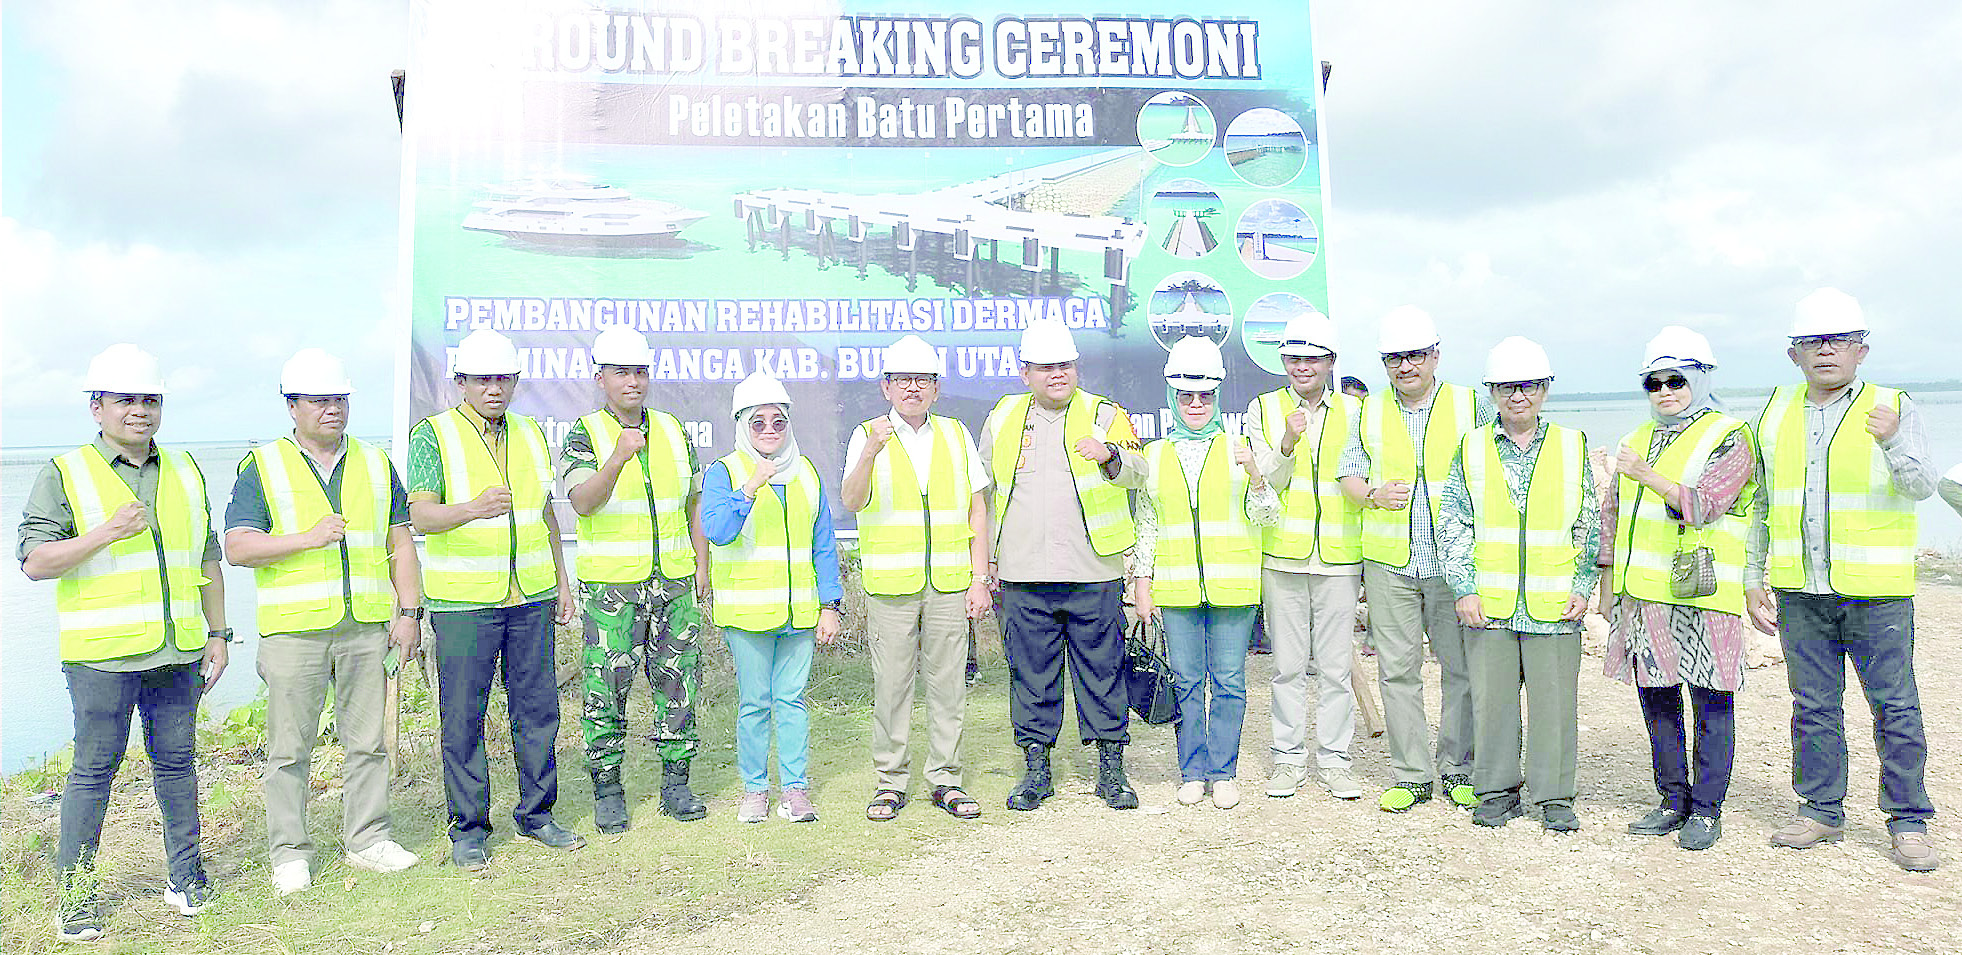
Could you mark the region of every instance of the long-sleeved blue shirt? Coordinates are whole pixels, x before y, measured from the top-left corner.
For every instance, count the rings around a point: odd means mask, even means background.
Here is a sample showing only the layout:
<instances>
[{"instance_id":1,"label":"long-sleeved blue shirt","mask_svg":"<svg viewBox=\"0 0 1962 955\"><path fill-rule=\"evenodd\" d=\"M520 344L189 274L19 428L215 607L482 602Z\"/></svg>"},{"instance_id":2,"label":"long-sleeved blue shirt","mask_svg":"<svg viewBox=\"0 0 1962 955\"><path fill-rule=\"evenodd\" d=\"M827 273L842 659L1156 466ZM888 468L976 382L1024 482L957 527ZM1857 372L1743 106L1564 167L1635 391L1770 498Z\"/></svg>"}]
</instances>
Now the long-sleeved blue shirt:
<instances>
[{"instance_id":1,"label":"long-sleeved blue shirt","mask_svg":"<svg viewBox=\"0 0 1962 955\"><path fill-rule=\"evenodd\" d=\"M718 461L708 467L704 473L700 511L704 534L711 543L719 546L731 544L741 532L754 503L733 486L727 467ZM832 515L827 498L820 487L817 510L814 520L812 549L818 597L821 602L841 600L843 595ZM767 485L783 500L786 489L780 485Z\"/></svg>"}]
</instances>

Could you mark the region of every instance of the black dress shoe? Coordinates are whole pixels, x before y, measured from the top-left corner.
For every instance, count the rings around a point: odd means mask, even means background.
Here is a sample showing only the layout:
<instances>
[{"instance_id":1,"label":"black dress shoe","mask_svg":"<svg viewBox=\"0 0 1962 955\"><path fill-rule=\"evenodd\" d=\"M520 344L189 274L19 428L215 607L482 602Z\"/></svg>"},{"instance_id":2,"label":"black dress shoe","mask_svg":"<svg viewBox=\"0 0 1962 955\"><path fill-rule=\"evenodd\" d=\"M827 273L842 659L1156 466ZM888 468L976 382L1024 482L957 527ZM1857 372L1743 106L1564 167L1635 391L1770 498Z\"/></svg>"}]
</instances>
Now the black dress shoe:
<instances>
[{"instance_id":1,"label":"black dress shoe","mask_svg":"<svg viewBox=\"0 0 1962 955\"><path fill-rule=\"evenodd\" d=\"M1666 808L1659 808L1651 811L1639 820L1628 825L1627 830L1630 834L1656 836L1666 835L1683 828L1690 815L1685 811Z\"/></svg>"},{"instance_id":2,"label":"black dress shoe","mask_svg":"<svg viewBox=\"0 0 1962 955\"><path fill-rule=\"evenodd\" d=\"M467 871L478 871L488 867L490 854L486 846L480 843L454 843L452 847L452 862L457 868Z\"/></svg>"},{"instance_id":3,"label":"black dress shoe","mask_svg":"<svg viewBox=\"0 0 1962 955\"><path fill-rule=\"evenodd\" d=\"M559 826L555 821L548 821L540 825L529 829L520 829L518 834L548 847L568 850L580 848L586 845L586 840L578 834Z\"/></svg>"},{"instance_id":4,"label":"black dress shoe","mask_svg":"<svg viewBox=\"0 0 1962 955\"><path fill-rule=\"evenodd\" d=\"M1698 851L1708 849L1719 840L1721 832L1720 822L1717 818L1701 815L1692 815L1683 825L1678 837L1679 846L1685 850Z\"/></svg>"}]
</instances>

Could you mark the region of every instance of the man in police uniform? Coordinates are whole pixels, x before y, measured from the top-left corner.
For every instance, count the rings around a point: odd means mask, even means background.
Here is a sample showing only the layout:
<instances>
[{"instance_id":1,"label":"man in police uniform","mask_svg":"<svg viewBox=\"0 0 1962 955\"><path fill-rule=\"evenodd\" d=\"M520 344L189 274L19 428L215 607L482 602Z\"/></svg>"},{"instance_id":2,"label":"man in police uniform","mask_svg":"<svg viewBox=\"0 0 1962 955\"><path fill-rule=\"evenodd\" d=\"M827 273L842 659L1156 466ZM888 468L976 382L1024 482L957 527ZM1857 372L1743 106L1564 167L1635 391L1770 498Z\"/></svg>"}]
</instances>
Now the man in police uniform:
<instances>
[{"instance_id":1,"label":"man in police uniform","mask_svg":"<svg viewBox=\"0 0 1962 955\"><path fill-rule=\"evenodd\" d=\"M311 792L311 758L330 685L334 694L336 734L344 746L342 843L348 865L380 872L401 871L419 860L390 837L388 763L383 740L385 670L406 660L419 645L422 595L406 495L385 452L345 434L352 387L340 360L315 347L296 353L282 368L279 386L295 426L291 434L257 447L241 461L226 515L226 553L232 565L254 569L260 636L256 665L267 686L267 763L263 783L274 888L282 897L309 887L314 846L307 832L307 802Z\"/></svg>"},{"instance_id":2,"label":"man in police uniform","mask_svg":"<svg viewBox=\"0 0 1962 955\"><path fill-rule=\"evenodd\" d=\"M973 439L961 421L928 413L938 396L941 355L918 336L907 335L885 350L881 388L892 410L855 428L847 450L841 499L858 514L862 578L867 594L874 686L872 754L879 781L866 815L876 821L889 821L906 802L910 759L908 738L916 672L925 679L928 722L928 761L925 774L933 804L962 819L980 815L980 805L963 791L958 751L965 705L964 667L970 620L983 614L991 603L986 581L973 571L987 563L986 492L990 482Z\"/></svg>"},{"instance_id":3,"label":"man in police uniform","mask_svg":"<svg viewBox=\"0 0 1962 955\"><path fill-rule=\"evenodd\" d=\"M1288 386L1257 397L1250 406L1243 426L1259 469L1270 485L1283 490L1281 522L1266 530L1263 565L1263 596L1276 669L1272 680L1272 775L1266 793L1271 797L1291 797L1307 780L1307 706L1310 663L1317 673L1314 755L1322 784L1338 799L1357 799L1363 791L1350 766L1356 707L1350 672L1355 655L1352 638L1361 574L1361 508L1342 493L1338 480L1340 457L1356 435L1361 403L1331 388L1337 341L1333 322L1317 311L1289 320L1279 350L1289 381Z\"/></svg>"},{"instance_id":4,"label":"man in police uniform","mask_svg":"<svg viewBox=\"0 0 1962 955\"><path fill-rule=\"evenodd\" d=\"M94 861L111 790L130 735L132 711L141 712L168 866L165 903L185 916L200 913L212 894L202 865L194 739L198 700L225 670L232 631L226 627L220 557L202 474L189 454L156 446L166 389L153 357L129 344L116 344L91 360L84 383L99 432L96 441L54 458L37 477L24 509L17 550L24 574L34 580L58 579L56 599L60 652L74 715L73 762L62 792L59 839L53 860L62 891L60 938L75 941L98 938L102 929Z\"/></svg>"},{"instance_id":5,"label":"man in police uniform","mask_svg":"<svg viewBox=\"0 0 1962 955\"><path fill-rule=\"evenodd\" d=\"M1438 496L1459 443L1467 430L1496 420L1493 405L1470 388L1436 381L1441 342L1430 315L1407 305L1391 311L1382 321L1379 348L1392 388L1365 398L1356 440L1344 454L1340 469L1345 493L1363 506L1363 585L1367 591L1372 646L1377 650L1383 711L1394 781L1378 800L1381 810L1400 813L1432 798L1434 777L1440 777L1448 798L1461 809L1478 804L1471 780L1473 757L1473 712L1467 645L1439 555ZM1440 665L1441 715L1435 752L1431 751L1423 698L1423 647L1426 634Z\"/></svg>"},{"instance_id":6,"label":"man in police uniform","mask_svg":"<svg viewBox=\"0 0 1962 955\"><path fill-rule=\"evenodd\" d=\"M1026 774L1006 800L1011 810L1032 810L1053 793L1049 755L1062 727L1062 671L1066 648L1081 739L1099 747L1098 796L1114 809L1136 808L1137 798L1124 773L1122 757L1128 738L1128 696L1124 678L1123 555L1136 542L1127 489L1142 486L1143 466L1128 415L1114 402L1078 389L1077 350L1068 328L1056 320L1035 320L1023 330L1019 351L1027 394L1004 397L988 416L982 453L994 487L993 575L999 582L1004 639L1012 680L1011 711L1017 745L1025 752Z\"/></svg>"},{"instance_id":7,"label":"man in police uniform","mask_svg":"<svg viewBox=\"0 0 1962 955\"><path fill-rule=\"evenodd\" d=\"M1771 844L1801 850L1842 838L1848 769L1842 710L1845 664L1849 657L1874 714L1880 773L1879 807L1888 817L1893 861L1908 871L1933 871L1941 858L1926 829L1935 812L1924 783L1927 746L1913 664L1916 503L1932 495L1936 483L1918 413L1904 392L1858 380L1858 368L1868 353L1866 320L1856 299L1836 289L1822 287L1798 303L1788 353L1806 382L1777 388L1758 421L1761 484L1747 556L1747 605L1760 630L1780 633L1792 697L1793 786L1802 801L1792 822L1772 833Z\"/></svg>"},{"instance_id":8,"label":"man in police uniform","mask_svg":"<svg viewBox=\"0 0 1962 955\"><path fill-rule=\"evenodd\" d=\"M575 614L575 595L564 567L557 521L551 506L552 462L542 430L531 418L507 411L519 383L520 362L513 344L495 331L483 329L466 336L455 352L454 373L462 403L415 424L409 435L408 479L411 522L428 537L422 575L437 652L443 766L454 865L471 871L489 863L490 783L482 729L490 690L501 660L520 795L513 814L518 834L554 848L576 849L586 840L556 823L551 813L558 793L554 746L560 721L553 657L554 623L569 623Z\"/></svg>"},{"instance_id":9,"label":"man in police uniform","mask_svg":"<svg viewBox=\"0 0 1962 955\"><path fill-rule=\"evenodd\" d=\"M620 833L631 825L622 781L628 696L636 668L644 668L653 696L657 746L663 766L660 812L682 821L702 820L707 808L689 786L690 763L699 745L694 709L698 678L700 616L696 595L706 584L707 552L693 517L698 497L694 449L674 415L644 407L653 353L642 335L628 327L614 325L595 337L591 353L605 406L580 418L568 432L561 457L562 476L578 519L575 570L585 614L583 728L595 796L595 824L601 832Z\"/></svg>"}]
</instances>

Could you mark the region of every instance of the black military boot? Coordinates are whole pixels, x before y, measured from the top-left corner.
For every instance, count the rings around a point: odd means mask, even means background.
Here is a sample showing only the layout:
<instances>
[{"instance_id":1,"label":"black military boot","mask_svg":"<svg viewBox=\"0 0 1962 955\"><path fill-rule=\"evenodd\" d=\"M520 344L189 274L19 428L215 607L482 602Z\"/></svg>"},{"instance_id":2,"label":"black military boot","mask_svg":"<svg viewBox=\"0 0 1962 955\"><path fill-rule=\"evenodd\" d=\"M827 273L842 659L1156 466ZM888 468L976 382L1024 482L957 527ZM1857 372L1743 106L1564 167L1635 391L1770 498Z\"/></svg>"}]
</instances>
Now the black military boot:
<instances>
[{"instance_id":1,"label":"black military boot","mask_svg":"<svg viewBox=\"0 0 1962 955\"><path fill-rule=\"evenodd\" d=\"M1097 744L1099 751L1099 769L1096 793L1111 809L1136 809L1139 804L1137 795L1129 783L1123 768L1123 753L1124 743L1111 740L1098 740Z\"/></svg>"},{"instance_id":2,"label":"black military boot","mask_svg":"<svg viewBox=\"0 0 1962 955\"><path fill-rule=\"evenodd\" d=\"M1024 746L1026 769L1024 777L1008 795L1006 803L1008 810L1030 811L1039 807L1042 801L1053 795L1050 761L1050 745L1041 743L1031 743Z\"/></svg>"},{"instance_id":3,"label":"black military boot","mask_svg":"<svg viewBox=\"0 0 1962 955\"><path fill-rule=\"evenodd\" d=\"M707 806L691 789L689 783L689 759L663 761L663 783L661 789L661 812L680 821L693 821L703 819L707 813Z\"/></svg>"},{"instance_id":4,"label":"black military boot","mask_svg":"<svg viewBox=\"0 0 1962 955\"><path fill-rule=\"evenodd\" d=\"M595 801L594 822L601 833L616 834L626 831L630 826L630 816L624 801L624 790L621 779L621 770L617 767L593 771Z\"/></svg>"}]
</instances>

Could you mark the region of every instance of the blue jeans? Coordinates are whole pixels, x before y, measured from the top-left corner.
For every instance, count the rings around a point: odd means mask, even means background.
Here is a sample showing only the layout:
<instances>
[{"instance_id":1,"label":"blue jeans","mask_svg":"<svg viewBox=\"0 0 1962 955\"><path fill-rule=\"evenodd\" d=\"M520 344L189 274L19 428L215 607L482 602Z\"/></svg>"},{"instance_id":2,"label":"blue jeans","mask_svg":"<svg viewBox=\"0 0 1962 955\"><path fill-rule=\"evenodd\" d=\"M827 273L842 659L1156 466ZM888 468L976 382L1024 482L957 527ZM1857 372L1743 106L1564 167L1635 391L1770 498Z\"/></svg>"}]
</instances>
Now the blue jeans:
<instances>
[{"instance_id":1,"label":"blue jeans","mask_svg":"<svg viewBox=\"0 0 1962 955\"><path fill-rule=\"evenodd\" d=\"M778 779L781 788L807 788L809 718L804 696L812 661L814 641L813 630L784 628L761 634L725 627L720 629L733 658L739 694L737 722L737 766L746 792L764 792L769 789L768 760L772 724L776 735Z\"/></svg>"},{"instance_id":2,"label":"blue jeans","mask_svg":"<svg viewBox=\"0 0 1962 955\"><path fill-rule=\"evenodd\" d=\"M179 888L202 879L197 778L194 755L196 711L204 687L199 663L189 663L131 672L107 672L72 663L62 665L72 702L74 727L74 758L60 804L60 835L54 861L57 871L64 875L93 862L111 792L130 734L133 711L142 715L145 747L152 765L153 786L163 824L163 838L170 884Z\"/></svg>"},{"instance_id":3,"label":"blue jeans","mask_svg":"<svg viewBox=\"0 0 1962 955\"><path fill-rule=\"evenodd\" d=\"M1779 591L1778 600L1781 637L1792 696L1793 789L1803 801L1799 812L1829 826L1843 826L1848 761L1842 713L1846 660L1850 658L1874 716L1875 745L1880 765L1879 808L1887 815L1889 832L1923 831L1935 811L1925 788L1926 741L1913 668L1913 607L1911 598L1862 599Z\"/></svg>"},{"instance_id":4,"label":"blue jeans","mask_svg":"<svg viewBox=\"0 0 1962 955\"><path fill-rule=\"evenodd\" d=\"M1161 607L1169 662L1174 673L1178 711L1176 735L1181 777L1183 781L1235 779L1246 701L1245 659L1258 608L1201 606L1189 608Z\"/></svg>"}]
</instances>

